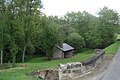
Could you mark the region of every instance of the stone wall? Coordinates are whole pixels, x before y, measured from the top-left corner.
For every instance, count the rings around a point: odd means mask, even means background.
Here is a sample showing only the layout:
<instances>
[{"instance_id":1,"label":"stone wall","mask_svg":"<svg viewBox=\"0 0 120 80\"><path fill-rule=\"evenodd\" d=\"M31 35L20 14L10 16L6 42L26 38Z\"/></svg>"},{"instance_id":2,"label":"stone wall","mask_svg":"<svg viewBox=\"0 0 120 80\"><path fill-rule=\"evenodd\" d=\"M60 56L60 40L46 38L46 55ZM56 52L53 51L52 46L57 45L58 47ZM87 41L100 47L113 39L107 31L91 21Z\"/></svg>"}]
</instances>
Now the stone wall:
<instances>
[{"instance_id":1,"label":"stone wall","mask_svg":"<svg viewBox=\"0 0 120 80\"><path fill-rule=\"evenodd\" d=\"M84 75L89 72L93 69L96 68L101 61L104 57L105 52L104 51L100 49L96 49L95 51L96 55L82 62L75 62L64 64L60 64L58 68L59 69L47 69L43 71L41 71L41 70L34 73L34 76L43 78L45 80L75 80L73 79Z\"/></svg>"},{"instance_id":2,"label":"stone wall","mask_svg":"<svg viewBox=\"0 0 120 80\"><path fill-rule=\"evenodd\" d=\"M87 72L91 70L92 69L96 68L101 61L104 57L105 52L103 50L99 49L95 49L95 51L96 55L82 62L82 65L85 66L85 71Z\"/></svg>"},{"instance_id":3,"label":"stone wall","mask_svg":"<svg viewBox=\"0 0 120 80\"><path fill-rule=\"evenodd\" d=\"M59 69L59 80L64 80L69 79L69 80L73 78L75 78L83 74L85 74L85 70L84 72L85 68L82 64L81 62L72 62L74 63L60 64L58 71Z\"/></svg>"},{"instance_id":4,"label":"stone wall","mask_svg":"<svg viewBox=\"0 0 120 80\"><path fill-rule=\"evenodd\" d=\"M45 70L39 70L32 73L31 75L37 77L38 78L42 78L44 80L59 80L59 76L58 72L59 74L58 69L47 69Z\"/></svg>"}]
</instances>

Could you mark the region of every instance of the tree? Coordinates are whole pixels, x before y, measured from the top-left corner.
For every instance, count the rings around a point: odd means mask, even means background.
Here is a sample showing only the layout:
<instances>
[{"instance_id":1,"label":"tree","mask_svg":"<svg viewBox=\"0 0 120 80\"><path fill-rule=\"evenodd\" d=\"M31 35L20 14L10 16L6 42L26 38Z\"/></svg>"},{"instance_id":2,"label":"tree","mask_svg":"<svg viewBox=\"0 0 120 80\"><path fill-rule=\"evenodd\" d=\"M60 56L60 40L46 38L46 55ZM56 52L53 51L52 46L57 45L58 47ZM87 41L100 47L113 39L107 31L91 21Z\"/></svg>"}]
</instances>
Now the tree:
<instances>
[{"instance_id":1,"label":"tree","mask_svg":"<svg viewBox=\"0 0 120 80\"><path fill-rule=\"evenodd\" d=\"M13 62L12 67L16 66L15 65L16 57L17 52L18 54L19 48L14 42L11 47L10 51L12 54L12 58L13 56L12 61Z\"/></svg>"},{"instance_id":2,"label":"tree","mask_svg":"<svg viewBox=\"0 0 120 80\"><path fill-rule=\"evenodd\" d=\"M89 41L90 42L89 40L88 42L88 39L91 29L93 30L94 26L92 25L94 21L95 18L96 17L91 14L85 11L84 12L80 13L82 12L75 13L77 14L77 20L76 18L77 27L76 25L78 33L83 37L86 43L87 45ZM96 21L95 20L95 22L96 22Z\"/></svg>"},{"instance_id":3,"label":"tree","mask_svg":"<svg viewBox=\"0 0 120 80\"><path fill-rule=\"evenodd\" d=\"M114 35L116 32L119 26L119 16L117 12L111 9L108 9L107 7L103 7L105 8L101 9L99 13L98 12L99 18L99 25L98 29L100 34L99 36L101 37L101 43L103 47L105 47L114 42Z\"/></svg>"},{"instance_id":4,"label":"tree","mask_svg":"<svg viewBox=\"0 0 120 80\"><path fill-rule=\"evenodd\" d=\"M64 17L59 18L58 22L56 23L60 25L59 30L60 35L61 33L61 39L62 37L63 41L67 39L66 38L69 34L77 31L76 28L76 13L74 12L70 12L72 13L68 13L64 15ZM57 19L56 18L56 20L57 20Z\"/></svg>"},{"instance_id":5,"label":"tree","mask_svg":"<svg viewBox=\"0 0 120 80\"><path fill-rule=\"evenodd\" d=\"M58 32L57 25L50 19L45 18L47 17L43 17L44 24L43 22L42 25L42 29L41 27L42 31L42 35L41 33L39 40L42 40L38 42L40 42L39 44L40 48L44 51L42 52L45 52L48 59L52 59L53 54L54 52L54 48L55 46L60 44L61 40Z\"/></svg>"},{"instance_id":6,"label":"tree","mask_svg":"<svg viewBox=\"0 0 120 80\"><path fill-rule=\"evenodd\" d=\"M21 16L20 17L22 21L23 25L22 26L23 32L22 37L23 35L23 44L22 42L23 46L23 51L22 62L24 62L25 56L26 51L27 47L31 47L29 46L34 44L33 43L32 41L34 40L32 40L34 32L35 24L33 27L34 17L34 16L39 15L40 15L40 10L42 7L41 0L22 0L21 2L20 11L21 13L20 14Z\"/></svg>"},{"instance_id":7,"label":"tree","mask_svg":"<svg viewBox=\"0 0 120 80\"><path fill-rule=\"evenodd\" d=\"M3 29L2 20L3 22L2 18L3 20L2 16L4 9L3 11L4 8L2 7L6 7L4 5L4 1L1 1L0 4L1 5L0 8L0 16L1 14L0 19L1 19L0 24L1 24L0 29L0 33L1 37L0 41L0 45L1 57L1 66L3 63Z\"/></svg>"},{"instance_id":8,"label":"tree","mask_svg":"<svg viewBox=\"0 0 120 80\"><path fill-rule=\"evenodd\" d=\"M93 48L91 49L97 48L101 48L101 44L102 46L101 41L101 37L99 36L100 34L98 27L99 29L99 19L98 18L93 16L94 17L91 17L89 21L88 28L87 28L85 33L84 31L84 37L87 49L88 48Z\"/></svg>"},{"instance_id":9,"label":"tree","mask_svg":"<svg viewBox=\"0 0 120 80\"><path fill-rule=\"evenodd\" d=\"M9 30L8 30L6 21L8 20L7 15L6 7L5 4L5 0L2 0L0 3L0 21L1 19L0 24L0 37L1 35L0 40L0 44L1 58L1 66L3 63L3 56L5 45L8 44L9 40Z\"/></svg>"},{"instance_id":10,"label":"tree","mask_svg":"<svg viewBox=\"0 0 120 80\"><path fill-rule=\"evenodd\" d=\"M67 43L74 47L76 51L76 52L81 51L82 51L82 49L85 45L84 38L77 33L71 33L67 38Z\"/></svg>"},{"instance_id":11,"label":"tree","mask_svg":"<svg viewBox=\"0 0 120 80\"><path fill-rule=\"evenodd\" d=\"M6 20L9 31L10 41L9 39L9 44L8 44L10 48L10 52L12 56L12 60L13 66L14 68L14 65L16 61L15 62L16 57L16 53L17 54L19 50L18 49L18 43L20 43L16 40L19 39L19 34L21 33L20 30L21 29L19 23L18 8L18 6L16 0L12 0L8 2L10 3L7 4L7 10L8 20L7 22Z\"/></svg>"}]
</instances>

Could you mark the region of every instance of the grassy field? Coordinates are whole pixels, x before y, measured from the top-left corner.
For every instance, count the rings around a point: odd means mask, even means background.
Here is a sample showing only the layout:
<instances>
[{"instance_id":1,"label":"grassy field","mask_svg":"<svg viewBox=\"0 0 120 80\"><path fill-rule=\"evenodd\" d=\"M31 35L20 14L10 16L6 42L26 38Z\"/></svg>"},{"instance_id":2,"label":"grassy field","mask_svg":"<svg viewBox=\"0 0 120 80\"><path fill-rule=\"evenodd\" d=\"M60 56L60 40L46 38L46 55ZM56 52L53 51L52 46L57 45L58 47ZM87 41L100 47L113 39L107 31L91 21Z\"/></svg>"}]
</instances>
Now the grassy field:
<instances>
[{"instance_id":1,"label":"grassy field","mask_svg":"<svg viewBox=\"0 0 120 80\"><path fill-rule=\"evenodd\" d=\"M40 57L33 59L30 61L26 63L22 64L21 65L20 63L16 65L23 66L25 67L17 67L12 69L0 70L0 80L37 80L39 79L29 76L26 75L34 71L39 69L48 68L48 67L51 68L55 68L59 65L57 64L63 63L74 62L78 61L82 61L96 54L93 53L93 50L87 50L87 51L80 53L79 53L73 57L68 59L53 60L51 61L46 60L44 57Z\"/></svg>"}]
</instances>

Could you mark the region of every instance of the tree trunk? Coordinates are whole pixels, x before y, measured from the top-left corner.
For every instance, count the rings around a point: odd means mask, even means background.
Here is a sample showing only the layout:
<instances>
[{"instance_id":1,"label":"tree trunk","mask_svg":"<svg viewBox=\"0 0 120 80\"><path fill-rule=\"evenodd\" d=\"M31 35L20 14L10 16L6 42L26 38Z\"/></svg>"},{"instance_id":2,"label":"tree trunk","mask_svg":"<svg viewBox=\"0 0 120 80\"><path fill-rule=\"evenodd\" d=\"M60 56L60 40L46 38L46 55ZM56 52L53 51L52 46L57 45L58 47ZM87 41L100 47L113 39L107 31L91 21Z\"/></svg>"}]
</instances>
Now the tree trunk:
<instances>
[{"instance_id":1,"label":"tree trunk","mask_svg":"<svg viewBox=\"0 0 120 80\"><path fill-rule=\"evenodd\" d=\"M46 51L46 56L48 60L53 60L53 56L48 54Z\"/></svg>"},{"instance_id":2,"label":"tree trunk","mask_svg":"<svg viewBox=\"0 0 120 80\"><path fill-rule=\"evenodd\" d=\"M24 47L22 59L22 62L24 62L25 57L26 45Z\"/></svg>"},{"instance_id":3,"label":"tree trunk","mask_svg":"<svg viewBox=\"0 0 120 80\"><path fill-rule=\"evenodd\" d=\"M1 48L1 66L3 63L3 50Z\"/></svg>"},{"instance_id":4,"label":"tree trunk","mask_svg":"<svg viewBox=\"0 0 120 80\"><path fill-rule=\"evenodd\" d=\"M16 55L14 55L12 60L13 64L12 62L12 67L15 67L15 63Z\"/></svg>"}]
</instances>

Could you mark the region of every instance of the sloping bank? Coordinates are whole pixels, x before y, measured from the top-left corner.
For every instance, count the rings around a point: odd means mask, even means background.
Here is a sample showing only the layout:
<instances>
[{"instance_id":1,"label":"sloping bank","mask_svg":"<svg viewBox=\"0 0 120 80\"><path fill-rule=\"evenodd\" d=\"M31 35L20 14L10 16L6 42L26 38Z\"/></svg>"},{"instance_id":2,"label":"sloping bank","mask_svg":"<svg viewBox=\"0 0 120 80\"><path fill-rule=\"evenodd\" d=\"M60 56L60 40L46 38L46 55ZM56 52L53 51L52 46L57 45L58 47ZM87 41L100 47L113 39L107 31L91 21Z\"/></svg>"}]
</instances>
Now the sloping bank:
<instances>
[{"instance_id":1,"label":"sloping bank","mask_svg":"<svg viewBox=\"0 0 120 80\"><path fill-rule=\"evenodd\" d=\"M39 78L39 77L44 79L45 80L70 80L84 75L88 73L93 69L98 66L98 65L104 57L105 52L104 51L100 49L96 49L95 51L96 55L82 62L75 62L64 64L60 64L58 68L59 69L53 69L39 70L32 73L32 75Z\"/></svg>"}]
</instances>

